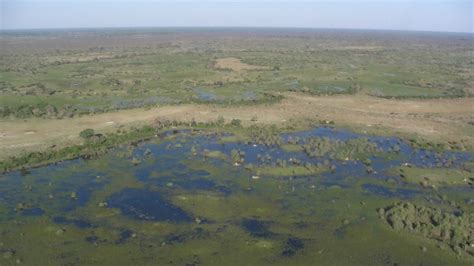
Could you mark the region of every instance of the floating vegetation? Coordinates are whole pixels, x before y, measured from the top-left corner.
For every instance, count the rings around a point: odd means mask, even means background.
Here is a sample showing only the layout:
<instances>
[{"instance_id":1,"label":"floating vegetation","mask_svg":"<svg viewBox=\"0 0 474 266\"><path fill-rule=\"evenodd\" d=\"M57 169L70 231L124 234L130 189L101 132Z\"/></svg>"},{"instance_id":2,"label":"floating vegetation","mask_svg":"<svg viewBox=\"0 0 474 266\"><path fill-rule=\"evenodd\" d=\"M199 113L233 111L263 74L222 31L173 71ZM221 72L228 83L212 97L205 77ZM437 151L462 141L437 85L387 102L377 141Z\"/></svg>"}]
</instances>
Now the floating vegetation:
<instances>
[{"instance_id":1,"label":"floating vegetation","mask_svg":"<svg viewBox=\"0 0 474 266\"><path fill-rule=\"evenodd\" d=\"M474 213L459 213L455 214L449 213L438 208L428 207L417 205L407 202L400 202L394 205L384 208L378 210L380 217L386 220L390 225L394 229L418 234L428 238L433 239L448 245L458 254L465 252L474 256Z\"/></svg>"}]
</instances>

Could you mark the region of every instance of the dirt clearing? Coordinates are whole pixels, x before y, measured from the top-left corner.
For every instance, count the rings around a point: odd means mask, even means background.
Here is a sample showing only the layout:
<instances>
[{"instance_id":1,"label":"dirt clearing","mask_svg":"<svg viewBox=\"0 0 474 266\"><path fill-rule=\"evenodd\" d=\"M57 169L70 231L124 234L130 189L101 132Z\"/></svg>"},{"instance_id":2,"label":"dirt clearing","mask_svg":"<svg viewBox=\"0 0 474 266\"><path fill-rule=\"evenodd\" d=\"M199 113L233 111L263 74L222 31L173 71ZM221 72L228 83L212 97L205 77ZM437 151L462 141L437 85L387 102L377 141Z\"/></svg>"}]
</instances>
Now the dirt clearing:
<instances>
[{"instance_id":1,"label":"dirt clearing","mask_svg":"<svg viewBox=\"0 0 474 266\"><path fill-rule=\"evenodd\" d=\"M194 119L198 121L215 121L219 116L223 116L227 122L234 118L241 119L244 124L281 124L292 119L297 120L302 119L331 120L340 125L387 134L414 134L436 141L457 141L464 140L472 145L474 141L474 127L471 123L474 119L474 98L423 100L391 100L362 95L354 95L314 97L290 92L282 102L270 105L231 107L224 107L209 105L184 105L160 107L148 110L127 110L110 113L59 120L35 119L8 121L0 121L0 158L24 152L42 150L52 145L66 145L80 142L79 132L87 128L92 128L100 132L114 131L122 125L129 126L152 122L156 119L165 119L187 121Z\"/></svg>"}]
</instances>

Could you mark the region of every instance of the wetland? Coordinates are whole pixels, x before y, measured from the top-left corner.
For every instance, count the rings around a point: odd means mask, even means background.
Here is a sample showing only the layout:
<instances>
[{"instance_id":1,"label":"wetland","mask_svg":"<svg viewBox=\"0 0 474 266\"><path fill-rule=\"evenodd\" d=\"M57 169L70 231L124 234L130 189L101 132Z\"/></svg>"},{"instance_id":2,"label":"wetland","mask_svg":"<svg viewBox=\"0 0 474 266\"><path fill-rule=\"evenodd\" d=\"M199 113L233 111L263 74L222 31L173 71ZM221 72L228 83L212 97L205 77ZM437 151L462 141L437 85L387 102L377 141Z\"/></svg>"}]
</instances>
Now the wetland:
<instances>
[{"instance_id":1,"label":"wetland","mask_svg":"<svg viewBox=\"0 0 474 266\"><path fill-rule=\"evenodd\" d=\"M154 29L134 29L0 31L0 265L423 265L472 265L474 261L474 139L472 48L472 34L298 29Z\"/></svg>"},{"instance_id":2,"label":"wetland","mask_svg":"<svg viewBox=\"0 0 474 266\"><path fill-rule=\"evenodd\" d=\"M62 264L112 264L127 260L142 264L286 264L291 263L307 265L317 262L324 264L446 264L469 265L473 258L473 178L468 166L474 160L470 152L415 148L406 139L359 134L343 129L323 126L301 130L286 130L260 127L249 129L230 126L224 129L185 129L173 130L139 143L119 145L106 153L89 159L80 158L22 171L5 173L0 180L2 252L4 261L19 260L27 264L47 264L53 260ZM432 171L457 171L457 176L443 187L430 178ZM409 179L408 169L417 169L427 183Z\"/></svg>"}]
</instances>

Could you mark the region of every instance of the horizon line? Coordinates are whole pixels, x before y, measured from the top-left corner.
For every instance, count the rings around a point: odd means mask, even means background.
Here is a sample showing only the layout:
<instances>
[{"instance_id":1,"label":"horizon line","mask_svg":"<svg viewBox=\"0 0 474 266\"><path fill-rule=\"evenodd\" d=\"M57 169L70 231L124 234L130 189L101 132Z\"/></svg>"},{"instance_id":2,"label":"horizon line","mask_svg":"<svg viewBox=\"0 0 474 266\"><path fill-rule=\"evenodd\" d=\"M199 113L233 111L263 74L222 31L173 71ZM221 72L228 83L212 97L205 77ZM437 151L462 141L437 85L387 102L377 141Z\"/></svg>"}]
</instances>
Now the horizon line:
<instances>
[{"instance_id":1,"label":"horizon line","mask_svg":"<svg viewBox=\"0 0 474 266\"><path fill-rule=\"evenodd\" d=\"M307 27L285 26L112 26L108 27L70 27L32 28L18 28L0 29L0 33L4 32L23 31L43 31L66 30L109 30L107 29L116 30L139 29L292 29L321 30L347 30L370 31L385 31L398 32L441 33L464 34L474 35L474 31L444 31L422 30L396 29L383 29L359 28L319 27Z\"/></svg>"}]
</instances>

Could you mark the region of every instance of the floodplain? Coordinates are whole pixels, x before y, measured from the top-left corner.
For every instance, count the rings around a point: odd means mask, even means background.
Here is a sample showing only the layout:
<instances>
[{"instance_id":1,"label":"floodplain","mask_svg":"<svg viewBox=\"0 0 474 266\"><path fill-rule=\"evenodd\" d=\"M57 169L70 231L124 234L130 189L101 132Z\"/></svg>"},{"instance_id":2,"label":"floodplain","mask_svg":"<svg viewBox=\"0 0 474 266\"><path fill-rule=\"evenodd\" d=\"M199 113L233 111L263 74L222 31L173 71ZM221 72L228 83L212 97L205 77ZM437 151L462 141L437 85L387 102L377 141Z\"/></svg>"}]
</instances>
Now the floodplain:
<instances>
[{"instance_id":1,"label":"floodplain","mask_svg":"<svg viewBox=\"0 0 474 266\"><path fill-rule=\"evenodd\" d=\"M0 222L0 263L34 265L115 265L123 263L146 265L471 265L474 261L474 116L472 52L472 35L447 33L290 29L171 29L128 29L24 31L5 31L0 34Z\"/></svg>"}]
</instances>

